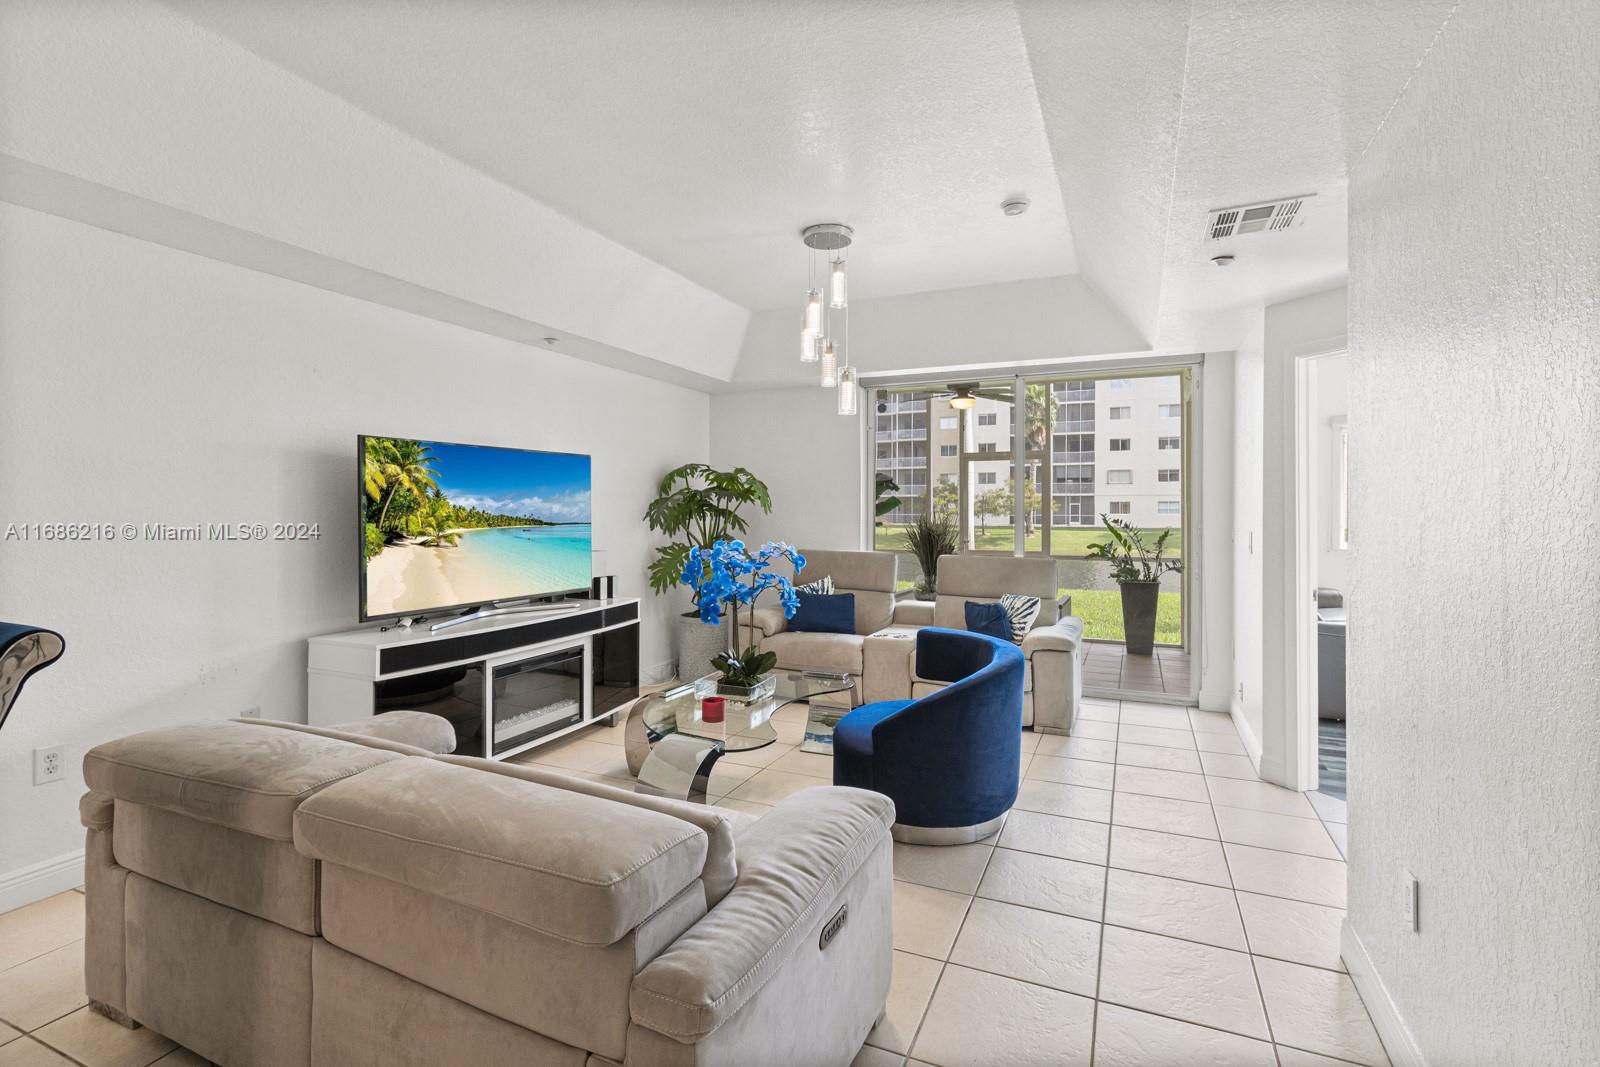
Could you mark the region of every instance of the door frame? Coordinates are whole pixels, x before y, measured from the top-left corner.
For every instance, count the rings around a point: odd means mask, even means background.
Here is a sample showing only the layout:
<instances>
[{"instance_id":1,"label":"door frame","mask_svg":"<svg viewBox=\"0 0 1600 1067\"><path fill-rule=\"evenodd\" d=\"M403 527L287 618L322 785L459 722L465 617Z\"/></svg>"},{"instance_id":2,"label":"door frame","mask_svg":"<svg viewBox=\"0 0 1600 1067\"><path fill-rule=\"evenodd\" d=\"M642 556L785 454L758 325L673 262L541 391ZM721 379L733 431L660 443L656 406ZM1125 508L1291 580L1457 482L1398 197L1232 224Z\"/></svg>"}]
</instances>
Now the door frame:
<instances>
[{"instance_id":1,"label":"door frame","mask_svg":"<svg viewBox=\"0 0 1600 1067\"><path fill-rule=\"evenodd\" d=\"M1345 335L1296 346L1289 350L1293 373L1287 377L1293 394L1291 399L1293 448L1289 450L1290 478L1285 497L1291 513L1290 540L1292 550L1284 555L1284 616L1292 621L1291 643L1286 649L1282 765L1289 780L1280 784L1304 792L1318 788L1318 676L1316 602L1316 561L1324 525L1321 503L1316 499L1315 436L1319 431L1312 385L1313 365L1320 360L1347 355L1348 345Z\"/></svg>"}]
</instances>

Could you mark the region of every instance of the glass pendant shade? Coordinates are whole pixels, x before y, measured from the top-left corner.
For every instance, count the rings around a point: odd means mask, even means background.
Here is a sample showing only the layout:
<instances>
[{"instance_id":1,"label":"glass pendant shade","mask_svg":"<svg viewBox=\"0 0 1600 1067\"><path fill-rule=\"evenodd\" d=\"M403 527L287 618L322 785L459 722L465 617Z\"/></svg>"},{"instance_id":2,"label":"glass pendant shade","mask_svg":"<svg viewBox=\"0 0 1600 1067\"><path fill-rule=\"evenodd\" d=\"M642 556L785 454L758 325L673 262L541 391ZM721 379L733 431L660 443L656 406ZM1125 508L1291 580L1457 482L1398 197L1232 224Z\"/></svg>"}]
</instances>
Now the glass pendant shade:
<instances>
[{"instance_id":1,"label":"glass pendant shade","mask_svg":"<svg viewBox=\"0 0 1600 1067\"><path fill-rule=\"evenodd\" d=\"M830 280L830 306L835 309L841 309L847 307L847 289L845 261L841 259L832 261Z\"/></svg>"},{"instance_id":2,"label":"glass pendant shade","mask_svg":"<svg viewBox=\"0 0 1600 1067\"><path fill-rule=\"evenodd\" d=\"M854 368L848 365L840 370L838 377L838 414L847 416L856 414L858 392Z\"/></svg>"},{"instance_id":3,"label":"glass pendant shade","mask_svg":"<svg viewBox=\"0 0 1600 1067\"><path fill-rule=\"evenodd\" d=\"M833 388L838 384L837 365L834 344L831 339L825 339L822 346L821 365L821 387L826 388Z\"/></svg>"},{"instance_id":4,"label":"glass pendant shade","mask_svg":"<svg viewBox=\"0 0 1600 1067\"><path fill-rule=\"evenodd\" d=\"M806 308L805 329L814 335L819 335L822 330L822 294L820 290L812 289L808 294Z\"/></svg>"},{"instance_id":5,"label":"glass pendant shade","mask_svg":"<svg viewBox=\"0 0 1600 1067\"><path fill-rule=\"evenodd\" d=\"M818 347L818 339L816 334L808 328L802 330L800 356L801 361L805 363L814 363L819 359Z\"/></svg>"}]
</instances>

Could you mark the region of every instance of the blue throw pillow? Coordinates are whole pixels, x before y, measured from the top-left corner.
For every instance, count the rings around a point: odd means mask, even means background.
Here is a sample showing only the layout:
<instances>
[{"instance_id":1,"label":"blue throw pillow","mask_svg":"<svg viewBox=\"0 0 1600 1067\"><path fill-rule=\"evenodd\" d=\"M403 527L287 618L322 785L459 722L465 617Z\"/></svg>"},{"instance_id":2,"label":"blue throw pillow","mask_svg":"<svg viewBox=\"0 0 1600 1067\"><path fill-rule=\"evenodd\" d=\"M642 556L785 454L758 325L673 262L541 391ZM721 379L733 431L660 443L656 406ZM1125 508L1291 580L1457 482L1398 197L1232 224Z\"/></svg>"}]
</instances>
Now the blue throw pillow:
<instances>
[{"instance_id":1,"label":"blue throw pillow","mask_svg":"<svg viewBox=\"0 0 1600 1067\"><path fill-rule=\"evenodd\" d=\"M982 634L1009 642L1013 639L1010 618L1003 605L994 602L988 603L968 601L965 604L965 623L968 631Z\"/></svg>"},{"instance_id":2,"label":"blue throw pillow","mask_svg":"<svg viewBox=\"0 0 1600 1067\"><path fill-rule=\"evenodd\" d=\"M826 595L797 591L799 606L794 616L788 621L787 630L801 632L849 634L854 633L854 594L850 593Z\"/></svg>"}]
</instances>

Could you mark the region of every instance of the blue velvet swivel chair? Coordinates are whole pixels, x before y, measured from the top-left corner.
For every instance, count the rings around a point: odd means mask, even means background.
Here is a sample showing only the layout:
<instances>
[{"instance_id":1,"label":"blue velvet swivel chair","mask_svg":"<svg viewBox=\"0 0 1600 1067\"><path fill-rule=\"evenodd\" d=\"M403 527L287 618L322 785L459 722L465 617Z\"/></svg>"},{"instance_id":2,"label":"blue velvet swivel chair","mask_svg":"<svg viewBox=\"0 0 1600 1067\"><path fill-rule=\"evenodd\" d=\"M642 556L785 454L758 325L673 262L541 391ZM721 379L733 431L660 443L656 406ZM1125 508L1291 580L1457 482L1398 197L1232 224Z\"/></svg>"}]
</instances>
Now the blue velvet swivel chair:
<instances>
[{"instance_id":1,"label":"blue velvet swivel chair","mask_svg":"<svg viewBox=\"0 0 1600 1067\"><path fill-rule=\"evenodd\" d=\"M1019 783L1025 658L1016 644L977 633L929 627L916 634L916 670L919 677L952 683L920 699L883 701L862 706L838 721L834 734L834 784L874 790L889 796L896 803L895 839L918 844L960 844L992 835L1016 799Z\"/></svg>"}]
</instances>

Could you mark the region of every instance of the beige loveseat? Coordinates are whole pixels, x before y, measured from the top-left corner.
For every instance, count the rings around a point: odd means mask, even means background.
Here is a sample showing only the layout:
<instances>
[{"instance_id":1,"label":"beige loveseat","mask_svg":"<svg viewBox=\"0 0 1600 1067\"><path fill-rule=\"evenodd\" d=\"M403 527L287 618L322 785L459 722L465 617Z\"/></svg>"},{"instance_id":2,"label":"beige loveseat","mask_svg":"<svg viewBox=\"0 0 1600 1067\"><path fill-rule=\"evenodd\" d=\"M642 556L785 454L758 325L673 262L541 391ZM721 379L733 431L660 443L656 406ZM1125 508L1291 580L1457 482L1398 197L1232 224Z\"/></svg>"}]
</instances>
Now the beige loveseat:
<instances>
[{"instance_id":1,"label":"beige loveseat","mask_svg":"<svg viewBox=\"0 0 1600 1067\"><path fill-rule=\"evenodd\" d=\"M915 631L926 625L965 630L965 605L969 601L994 602L1007 593L1034 596L1040 599L1040 611L1020 645L1025 656L1023 724L1041 732L1068 733L1075 719L1082 694L1082 621L1070 615L1070 598L1057 603L1056 561L1046 558L962 554L941 556L937 572L937 593L935 601L902 601L896 605L892 625L870 636L863 645L864 702L918 698L942 687L944 683L919 677L915 669Z\"/></svg>"},{"instance_id":2,"label":"beige loveseat","mask_svg":"<svg viewBox=\"0 0 1600 1067\"><path fill-rule=\"evenodd\" d=\"M449 723L432 716L395 711L342 730L246 720L188 725L135 735L94 748L86 757L86 988L95 1009L126 1024L142 1023L226 1067L341 1067L454 1064L582 1067L849 1063L885 1006L891 966L891 801L875 793L821 786L789 796L762 818L637 794L538 768L437 755L453 745Z\"/></svg>"},{"instance_id":3,"label":"beige loveseat","mask_svg":"<svg viewBox=\"0 0 1600 1067\"><path fill-rule=\"evenodd\" d=\"M780 670L808 670L851 675L854 685L850 691L827 697L818 697L811 703L853 707L862 703L863 649L867 636L890 625L894 611L898 558L891 552L800 549L807 565L796 580L804 585L831 576L836 594L854 594L854 632L846 635L790 631L781 608L774 603L761 604L750 615L750 622L741 621L741 648L755 643L777 655ZM794 577L791 569L785 576Z\"/></svg>"}]
</instances>

